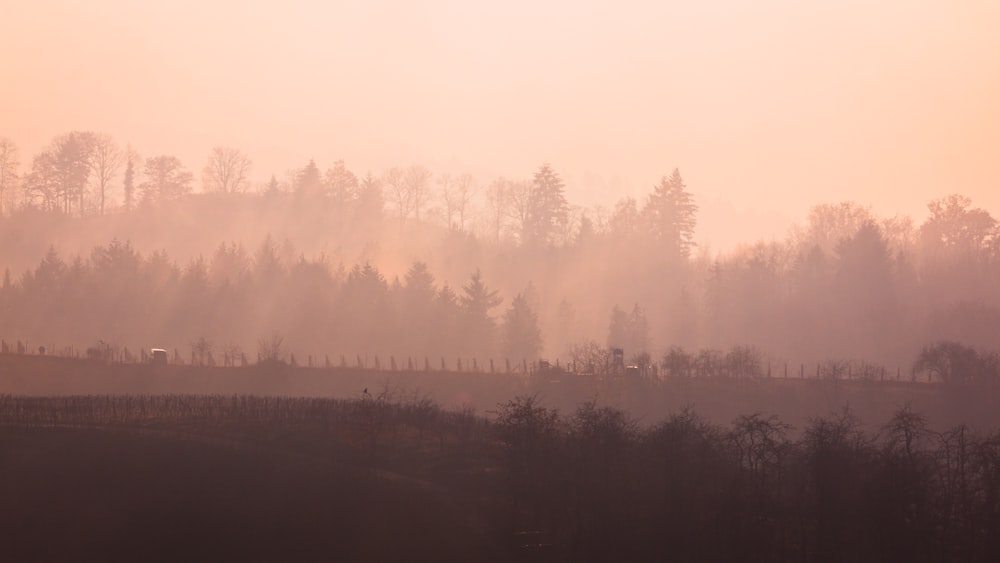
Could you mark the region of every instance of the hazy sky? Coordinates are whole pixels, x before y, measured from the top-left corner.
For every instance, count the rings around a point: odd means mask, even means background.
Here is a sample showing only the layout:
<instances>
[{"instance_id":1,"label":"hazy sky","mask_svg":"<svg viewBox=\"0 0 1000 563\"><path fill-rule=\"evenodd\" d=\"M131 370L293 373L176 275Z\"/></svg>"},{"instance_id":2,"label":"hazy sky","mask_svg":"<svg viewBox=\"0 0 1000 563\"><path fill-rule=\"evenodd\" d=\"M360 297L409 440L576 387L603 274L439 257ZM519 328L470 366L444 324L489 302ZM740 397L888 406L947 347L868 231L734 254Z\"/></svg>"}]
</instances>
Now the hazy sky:
<instances>
[{"instance_id":1,"label":"hazy sky","mask_svg":"<svg viewBox=\"0 0 1000 563\"><path fill-rule=\"evenodd\" d=\"M958 191L1000 216L1000 3L993 0L730 0L627 2L552 1L304 2L98 0L67 2L0 0L0 133L20 145L25 163L56 134L79 128L107 132L146 155L175 154L197 173L212 145L241 147L254 161L254 177L263 180L314 159L324 168L341 157L357 172L420 162L435 171L471 171L486 181L497 175L528 177L541 161L550 161L565 176L573 202L612 204L621 194L644 195L662 174L678 167L701 202L726 202L757 217L802 217L811 204L849 199L872 205L879 214L923 214L926 201Z\"/></svg>"}]
</instances>

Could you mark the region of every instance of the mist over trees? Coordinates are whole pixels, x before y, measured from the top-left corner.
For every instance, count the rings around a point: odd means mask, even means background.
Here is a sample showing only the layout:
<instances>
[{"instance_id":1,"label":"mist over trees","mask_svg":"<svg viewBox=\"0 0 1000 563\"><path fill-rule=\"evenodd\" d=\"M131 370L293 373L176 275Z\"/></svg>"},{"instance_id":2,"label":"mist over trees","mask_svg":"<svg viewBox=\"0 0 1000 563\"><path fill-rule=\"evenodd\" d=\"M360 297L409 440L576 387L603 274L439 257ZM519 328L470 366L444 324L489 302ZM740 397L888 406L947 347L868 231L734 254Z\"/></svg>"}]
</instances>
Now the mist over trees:
<instances>
[{"instance_id":1,"label":"mist over trees","mask_svg":"<svg viewBox=\"0 0 1000 563\"><path fill-rule=\"evenodd\" d=\"M186 349L195 340L252 351L262 336L281 335L288 350L300 355L411 357L437 362L443 357L571 360L610 346L623 348L629 362L648 361L670 372L710 372L715 358L738 357L756 366L848 362L890 370L927 369L947 378L948 368L921 357L928 348L949 341L988 358L1000 347L1000 228L991 214L960 194L928 202L929 217L921 225L906 216L881 217L853 202L820 203L782 240L751 242L736 250L714 255L694 243L699 209L678 168L650 183L647 195L584 209L567 200L565 181L549 162L520 177L483 178L433 171L418 164L355 172L341 159L325 165L312 158L297 169L254 182L252 159L237 148L218 146L205 156L199 183L187 165L172 155L142 156L100 132L74 131L59 136L28 159L11 140L0 137L0 248L5 274L0 293L0 319L4 339L83 348L99 340L137 347L161 345ZM960 363L962 354L938 351Z\"/></svg>"}]
</instances>

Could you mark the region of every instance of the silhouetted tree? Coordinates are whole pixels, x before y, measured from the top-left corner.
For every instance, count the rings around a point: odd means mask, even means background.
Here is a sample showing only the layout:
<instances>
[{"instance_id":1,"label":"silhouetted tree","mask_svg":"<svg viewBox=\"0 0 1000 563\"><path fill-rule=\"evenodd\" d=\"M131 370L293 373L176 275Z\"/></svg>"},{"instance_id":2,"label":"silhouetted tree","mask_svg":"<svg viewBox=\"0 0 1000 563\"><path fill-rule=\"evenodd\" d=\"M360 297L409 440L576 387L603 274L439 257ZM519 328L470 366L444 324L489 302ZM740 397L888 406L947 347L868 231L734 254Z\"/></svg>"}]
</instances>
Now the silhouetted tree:
<instances>
[{"instance_id":1,"label":"silhouetted tree","mask_svg":"<svg viewBox=\"0 0 1000 563\"><path fill-rule=\"evenodd\" d=\"M143 171L146 179L139 187L144 202L155 203L176 200L190 193L193 176L189 171L185 170L181 162L177 157L166 155L146 158Z\"/></svg>"},{"instance_id":2,"label":"silhouetted tree","mask_svg":"<svg viewBox=\"0 0 1000 563\"><path fill-rule=\"evenodd\" d=\"M462 307L464 332L466 336L467 348L470 352L477 352L487 355L492 351L495 334L495 321L490 312L503 301L497 291L489 289L483 281L479 268L471 276L469 285L463 286L463 292L460 301Z\"/></svg>"},{"instance_id":3,"label":"silhouetted tree","mask_svg":"<svg viewBox=\"0 0 1000 563\"><path fill-rule=\"evenodd\" d=\"M831 253L839 242L844 239L855 235L862 225L874 221L870 209L853 202L843 202L835 204L822 204L814 206L810 209L807 219L805 230L795 234L796 243L802 248L809 249L817 245L824 253Z\"/></svg>"},{"instance_id":4,"label":"silhouetted tree","mask_svg":"<svg viewBox=\"0 0 1000 563\"><path fill-rule=\"evenodd\" d=\"M877 453L871 439L864 435L859 420L846 408L841 412L825 417L812 418L804 430L800 445L806 480L801 502L814 525L807 528L812 548L821 560L854 560L863 559L874 550L874 539L878 531L870 513L857 509L866 505L866 494L873 485L870 470L876 460Z\"/></svg>"},{"instance_id":5,"label":"silhouetted tree","mask_svg":"<svg viewBox=\"0 0 1000 563\"><path fill-rule=\"evenodd\" d=\"M385 203L381 181L369 172L359 184L356 195L356 220L361 228L367 229L381 222L384 212Z\"/></svg>"},{"instance_id":6,"label":"silhouetted tree","mask_svg":"<svg viewBox=\"0 0 1000 563\"><path fill-rule=\"evenodd\" d=\"M565 476L571 490L569 503L575 510L568 510L572 526L573 560L607 560L628 552L627 539L633 537L632 522L637 507L632 500L640 490L635 478L636 447L640 436L638 424L623 411L610 407L598 407L594 401L589 401L578 406L569 423L569 445L566 457L573 470Z\"/></svg>"},{"instance_id":7,"label":"silhouetted tree","mask_svg":"<svg viewBox=\"0 0 1000 563\"><path fill-rule=\"evenodd\" d=\"M89 164L92 176L97 185L99 214L103 215L105 210L107 191L112 180L117 174L125 160L125 154L109 134L92 134L91 139L91 152L89 160Z\"/></svg>"},{"instance_id":8,"label":"silhouetted tree","mask_svg":"<svg viewBox=\"0 0 1000 563\"><path fill-rule=\"evenodd\" d=\"M254 254L253 263L253 274L260 284L271 286L282 276L285 271L285 266L280 256L277 245L269 233L262 242Z\"/></svg>"},{"instance_id":9,"label":"silhouetted tree","mask_svg":"<svg viewBox=\"0 0 1000 563\"><path fill-rule=\"evenodd\" d=\"M343 220L351 202L356 196L359 186L359 179L346 166L344 160L339 160L334 163L334 166L326 171L324 178L326 190L333 204L334 211L338 220Z\"/></svg>"},{"instance_id":10,"label":"silhouetted tree","mask_svg":"<svg viewBox=\"0 0 1000 563\"><path fill-rule=\"evenodd\" d=\"M294 192L300 195L314 197L322 194L323 190L323 183L320 171L312 158L306 165L295 174L293 188Z\"/></svg>"},{"instance_id":11,"label":"silhouetted tree","mask_svg":"<svg viewBox=\"0 0 1000 563\"><path fill-rule=\"evenodd\" d=\"M543 501L547 496L546 487L554 485L553 460L557 452L555 447L559 438L558 428L559 418L557 412L540 404L536 397L521 396L497 406L495 427L499 438L504 445L509 491L515 511L529 507L537 520L543 509Z\"/></svg>"},{"instance_id":12,"label":"silhouetted tree","mask_svg":"<svg viewBox=\"0 0 1000 563\"><path fill-rule=\"evenodd\" d=\"M264 364L285 363L288 355L285 349L284 342L284 337L278 334L273 334L269 336L259 338L258 343L258 358L260 363Z\"/></svg>"},{"instance_id":13,"label":"silhouetted tree","mask_svg":"<svg viewBox=\"0 0 1000 563\"><path fill-rule=\"evenodd\" d=\"M976 257L985 248L994 231L997 222L986 210L971 207L972 203L970 198L955 193L947 197L933 201L927 205L931 215L920 229L920 238L926 252L933 257Z\"/></svg>"},{"instance_id":14,"label":"silhouetted tree","mask_svg":"<svg viewBox=\"0 0 1000 563\"><path fill-rule=\"evenodd\" d=\"M438 182L441 187L440 195L444 205L445 223L449 229L465 230L465 222L469 206L475 191L475 178L470 174L463 174L453 178L448 174L439 176ZM456 215L458 220L456 226L455 221Z\"/></svg>"},{"instance_id":15,"label":"silhouetted tree","mask_svg":"<svg viewBox=\"0 0 1000 563\"><path fill-rule=\"evenodd\" d=\"M678 169L674 169L669 178L664 176L651 194L644 208L644 213L649 221L652 233L656 241L663 246L663 251L670 257L688 258L695 244L693 238L698 208L691 195L687 191Z\"/></svg>"},{"instance_id":16,"label":"silhouetted tree","mask_svg":"<svg viewBox=\"0 0 1000 563\"><path fill-rule=\"evenodd\" d=\"M435 303L437 296L435 281L426 264L422 262L414 262L405 275L405 282L399 294L400 300L400 308L401 332L404 336L406 345L404 351L409 355L415 355L419 357L427 357L431 352L431 345L436 336L433 331L427 330L427 327L436 326Z\"/></svg>"},{"instance_id":17,"label":"silhouetted tree","mask_svg":"<svg viewBox=\"0 0 1000 563\"><path fill-rule=\"evenodd\" d=\"M694 357L680 346L672 346L664 355L661 361L661 366L667 374L674 377L691 375L693 370Z\"/></svg>"},{"instance_id":18,"label":"silhouetted tree","mask_svg":"<svg viewBox=\"0 0 1000 563\"><path fill-rule=\"evenodd\" d=\"M74 204L78 204L77 211L83 213L82 204L90 171L90 154L91 150L90 135L75 131L64 135L57 136L45 150L34 157L31 172L27 179L26 187L31 198L47 210L61 209L65 213L71 213Z\"/></svg>"},{"instance_id":19,"label":"silhouetted tree","mask_svg":"<svg viewBox=\"0 0 1000 563\"><path fill-rule=\"evenodd\" d=\"M616 305L613 308L609 325L607 343L610 348L622 348L629 357L637 355L647 351L648 347L648 321L642 308L636 302L631 313L627 313Z\"/></svg>"},{"instance_id":20,"label":"silhouetted tree","mask_svg":"<svg viewBox=\"0 0 1000 563\"><path fill-rule=\"evenodd\" d=\"M405 180L405 171L399 167L393 167L384 171L380 179L380 183L385 187L391 205L395 208L396 213L401 229L411 211L410 201Z\"/></svg>"},{"instance_id":21,"label":"silhouetted tree","mask_svg":"<svg viewBox=\"0 0 1000 563\"><path fill-rule=\"evenodd\" d=\"M274 174L272 174L269 180L260 188L259 188L261 195L268 197L273 197L277 195L281 190L281 185Z\"/></svg>"},{"instance_id":22,"label":"silhouetted tree","mask_svg":"<svg viewBox=\"0 0 1000 563\"><path fill-rule=\"evenodd\" d=\"M918 555L927 551L931 526L929 506L931 490L930 481L933 469L933 460L927 448L930 444L931 434L924 416L907 404L896 412L882 430L883 439L880 472L875 483L876 497L874 505L876 524L880 530L880 548L884 555L892 554L892 558L914 560Z\"/></svg>"},{"instance_id":23,"label":"silhouetted tree","mask_svg":"<svg viewBox=\"0 0 1000 563\"><path fill-rule=\"evenodd\" d=\"M394 331L396 322L392 315L389 286L384 277L378 269L369 263L362 265L355 265L348 274L340 292L337 311L340 318L352 320L341 327L347 330L341 336L356 350L367 353L376 353L390 347L390 336Z\"/></svg>"},{"instance_id":24,"label":"silhouetted tree","mask_svg":"<svg viewBox=\"0 0 1000 563\"><path fill-rule=\"evenodd\" d=\"M433 339L435 343L434 352L435 356L442 356L449 353L454 353L454 344L461 341L464 336L462 332L462 307L458 295L445 283L437 293L435 300L435 324L439 329Z\"/></svg>"},{"instance_id":25,"label":"silhouetted tree","mask_svg":"<svg viewBox=\"0 0 1000 563\"><path fill-rule=\"evenodd\" d=\"M564 193L564 184L559 176L548 163L544 163L535 173L532 182L527 203L522 242L526 244L545 246L552 244L556 234L568 219L568 205Z\"/></svg>"},{"instance_id":26,"label":"silhouetted tree","mask_svg":"<svg viewBox=\"0 0 1000 563\"><path fill-rule=\"evenodd\" d=\"M956 385L995 383L1000 375L995 364L988 356L981 356L974 348L955 342L939 342L932 345L923 347L914 365L914 370L918 372L929 372L945 383Z\"/></svg>"},{"instance_id":27,"label":"silhouetted tree","mask_svg":"<svg viewBox=\"0 0 1000 563\"><path fill-rule=\"evenodd\" d=\"M486 211L488 215L488 222L487 226L493 243L498 245L500 241L510 215L510 205L511 197L509 184L511 183L505 178L501 177L493 181L486 190Z\"/></svg>"},{"instance_id":28,"label":"silhouetted tree","mask_svg":"<svg viewBox=\"0 0 1000 563\"><path fill-rule=\"evenodd\" d=\"M419 223L422 210L430 198L430 181L432 174L429 170L422 166L418 165L413 165L406 169L403 175L403 181L405 196L407 200L407 207L413 214L415 218Z\"/></svg>"},{"instance_id":29,"label":"silhouetted tree","mask_svg":"<svg viewBox=\"0 0 1000 563\"><path fill-rule=\"evenodd\" d=\"M502 352L506 357L515 360L526 359L533 362L538 356L542 347L542 335L538 325L538 318L525 295L519 293L513 299L510 306L503 319L501 346Z\"/></svg>"},{"instance_id":30,"label":"silhouetted tree","mask_svg":"<svg viewBox=\"0 0 1000 563\"><path fill-rule=\"evenodd\" d=\"M251 160L243 153L236 148L216 146L212 148L203 171L203 184L205 192L214 192L226 194L241 193L245 192L249 185L249 181L247 177L251 167Z\"/></svg>"},{"instance_id":31,"label":"silhouetted tree","mask_svg":"<svg viewBox=\"0 0 1000 563\"><path fill-rule=\"evenodd\" d=\"M640 223L640 214L637 201L631 197L624 197L617 202L613 212L608 222L608 227L609 235L615 239L620 243L634 245L636 236L642 231L642 226Z\"/></svg>"},{"instance_id":32,"label":"silhouetted tree","mask_svg":"<svg viewBox=\"0 0 1000 563\"><path fill-rule=\"evenodd\" d=\"M209 266L209 273L211 284L217 287L227 284L237 284L241 282L251 273L251 260L242 243L233 242L229 244L222 242L213 254ZM261 259L266 262L274 258L273 253L265 252L265 256Z\"/></svg>"}]
</instances>

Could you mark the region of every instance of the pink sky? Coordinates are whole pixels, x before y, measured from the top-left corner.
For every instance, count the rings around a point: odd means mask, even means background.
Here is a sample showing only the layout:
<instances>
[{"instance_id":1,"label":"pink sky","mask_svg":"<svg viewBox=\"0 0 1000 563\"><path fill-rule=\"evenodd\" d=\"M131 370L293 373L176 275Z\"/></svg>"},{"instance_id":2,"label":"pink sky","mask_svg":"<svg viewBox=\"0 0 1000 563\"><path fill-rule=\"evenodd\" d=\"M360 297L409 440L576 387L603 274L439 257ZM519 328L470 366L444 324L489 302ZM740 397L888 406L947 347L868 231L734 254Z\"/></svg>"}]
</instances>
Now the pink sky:
<instances>
[{"instance_id":1,"label":"pink sky","mask_svg":"<svg viewBox=\"0 0 1000 563\"><path fill-rule=\"evenodd\" d=\"M741 0L690 2L372 2L172 2L96 0L85 2L7 2L0 17L0 133L20 145L24 164L56 134L79 128L107 132L146 155L175 154L197 173L213 145L241 147L254 161L254 179L278 176L314 157L323 168L342 158L357 172L420 162L435 171L472 172L485 181L499 175L526 177L543 161L550 161L566 177L571 201L611 205L620 195L644 196L660 176L679 166L692 192L703 202L724 201L755 216L802 218L810 205L848 199L871 205L878 214L909 213L921 218L928 200L958 191L1000 216L1000 3L990 0L911 0L855 1ZM766 226L748 224L743 239L763 235ZM701 232L706 240L732 240L734 233Z\"/></svg>"}]
</instances>

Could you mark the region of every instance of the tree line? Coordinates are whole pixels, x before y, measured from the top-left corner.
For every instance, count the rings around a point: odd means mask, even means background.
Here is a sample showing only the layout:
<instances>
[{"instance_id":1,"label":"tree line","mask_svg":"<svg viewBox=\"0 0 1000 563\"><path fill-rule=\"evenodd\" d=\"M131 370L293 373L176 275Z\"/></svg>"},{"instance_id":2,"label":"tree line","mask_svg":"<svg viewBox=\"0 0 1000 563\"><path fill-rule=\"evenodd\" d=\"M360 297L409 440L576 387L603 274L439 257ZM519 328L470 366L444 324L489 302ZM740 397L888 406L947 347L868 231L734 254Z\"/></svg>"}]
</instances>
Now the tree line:
<instances>
[{"instance_id":1,"label":"tree line","mask_svg":"<svg viewBox=\"0 0 1000 563\"><path fill-rule=\"evenodd\" d=\"M377 222L387 211L401 226L410 221L419 222L430 214L435 222L450 230L470 230L474 216L482 222L475 230L498 243L507 236L527 245L546 245L566 240L573 227L572 209L565 195L565 184L549 163L542 164L530 179L516 180L500 176L484 187L472 174L435 174L421 165L393 166L376 175L370 172L360 178L340 159L324 171L311 159L302 167L288 171L281 181L273 173L267 182L251 181L252 159L237 148L217 146L210 150L201 172L201 193L237 196L253 192L260 196L286 194L329 202L330 219L341 222L348 214ZM17 144L0 135L0 216L27 210L57 211L74 216L102 215L111 210L128 211L137 207L167 203L195 194L196 176L174 155L158 155L141 158L131 145L123 147L109 135L90 131L73 131L57 136L23 168ZM676 248L678 254L687 255L691 249L697 209L677 170L657 184L643 212L650 230Z\"/></svg>"},{"instance_id":2,"label":"tree line","mask_svg":"<svg viewBox=\"0 0 1000 563\"><path fill-rule=\"evenodd\" d=\"M391 167L378 173L355 174L342 159L325 168L313 161L261 184L250 181L251 159L237 149L218 147L207 156L197 194L194 176L170 156L142 159L119 147L120 158L102 169L97 146L109 138L94 133L74 132L59 136L27 165L20 167L16 146L6 139L0 145L0 243L6 254L33 248L33 263L58 236L60 242L89 237L88 225L141 244L148 256L166 248L194 264L201 255L207 271L222 240L228 245L254 244L270 234L284 270L291 273L302 262L327 271L316 276L345 280L350 272L339 264L370 264L391 287L417 261L435 272L439 292L445 285L460 289L477 268L509 306L520 293L535 315L542 337L541 355L565 360L579 346L622 347L631 361L658 360L674 346L689 350L729 350L736 346L754 346L775 364L820 363L832 360L908 367L927 342L957 342L985 352L997 352L1000 329L1000 228L991 213L955 193L928 203L929 218L919 224L907 216L881 217L853 202L819 204L784 239L754 242L722 254L695 245L698 208L678 169L658 180L641 200L625 196L609 207L584 208L567 201L565 183L552 165L543 164L524 180L501 177L485 183L469 174L434 173L420 165ZM302 294L288 275L245 301L263 309L250 319L231 315L219 327L252 320L258 334L281 332L293 346L316 339L292 337L293 313L302 315L302 333L309 333L329 296L305 306L282 293ZM232 339L222 328L206 331L215 342ZM83 346L107 334L96 333L71 341ZM379 315L381 305L374 303L362 326ZM218 318L227 316L222 302L214 304ZM496 338L482 349L496 350L502 346ZM180 278L189 268L172 265ZM15 269L10 285L22 284Z\"/></svg>"},{"instance_id":3,"label":"tree line","mask_svg":"<svg viewBox=\"0 0 1000 563\"><path fill-rule=\"evenodd\" d=\"M947 560L989 561L1000 548L1000 435L995 431L981 432L961 425L938 432L929 428L923 416L904 405L875 431L868 431L849 409L811 419L802 429L794 429L775 416L759 413L739 416L727 426L713 425L687 409L647 428L615 408L585 402L567 416L549 408L532 397L521 397L498 406L494 428L502 440L509 498L521 525L549 531L571 550L573 560L644 559L798 561L868 560L942 561Z\"/></svg>"},{"instance_id":4,"label":"tree line","mask_svg":"<svg viewBox=\"0 0 1000 563\"><path fill-rule=\"evenodd\" d=\"M122 344L140 348L160 345L190 350L201 358L223 349L239 358L240 352L253 354L252 343L257 343L264 360L289 361L289 352L322 356L361 355L418 359L420 367L426 359L465 357L467 361L506 357L520 367L522 360L537 360L543 346L531 286L501 307L503 300L476 269L458 289L437 282L425 263L414 262L403 277L389 280L371 263L333 267L321 259L285 259L282 249L268 237L251 253L239 243L221 244L207 261L199 258L181 268L162 251L143 256L127 242L114 241L94 249L88 258L76 257L67 262L52 248L38 265L15 280L8 270L0 287L0 318L6 333L37 343L68 342ZM271 329L263 335L255 332L262 325Z\"/></svg>"}]
</instances>

